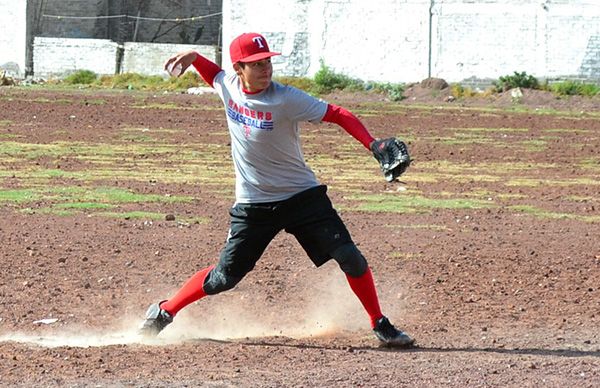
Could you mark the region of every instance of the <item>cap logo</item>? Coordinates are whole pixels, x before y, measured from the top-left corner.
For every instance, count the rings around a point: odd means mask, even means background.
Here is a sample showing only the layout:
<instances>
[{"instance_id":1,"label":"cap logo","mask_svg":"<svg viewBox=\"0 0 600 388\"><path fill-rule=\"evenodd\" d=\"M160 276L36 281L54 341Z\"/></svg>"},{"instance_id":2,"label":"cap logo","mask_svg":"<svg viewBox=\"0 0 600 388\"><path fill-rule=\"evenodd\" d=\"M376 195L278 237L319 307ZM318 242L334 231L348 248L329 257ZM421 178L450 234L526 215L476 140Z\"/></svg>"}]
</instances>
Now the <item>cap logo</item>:
<instances>
[{"instance_id":1,"label":"cap logo","mask_svg":"<svg viewBox=\"0 0 600 388\"><path fill-rule=\"evenodd\" d=\"M256 43L258 45L259 49L263 49L265 47L263 43L263 38L259 36L252 38L252 41Z\"/></svg>"}]
</instances>

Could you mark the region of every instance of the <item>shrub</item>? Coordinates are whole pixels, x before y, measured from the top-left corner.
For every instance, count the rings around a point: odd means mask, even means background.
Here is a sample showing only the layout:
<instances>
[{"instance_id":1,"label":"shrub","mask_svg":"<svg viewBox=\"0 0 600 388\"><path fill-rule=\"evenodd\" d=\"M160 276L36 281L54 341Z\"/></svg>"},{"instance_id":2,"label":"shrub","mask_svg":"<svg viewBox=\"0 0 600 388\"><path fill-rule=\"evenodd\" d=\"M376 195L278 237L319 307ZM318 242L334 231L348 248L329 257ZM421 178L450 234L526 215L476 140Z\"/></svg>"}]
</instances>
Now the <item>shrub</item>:
<instances>
[{"instance_id":1,"label":"shrub","mask_svg":"<svg viewBox=\"0 0 600 388\"><path fill-rule=\"evenodd\" d=\"M479 93L471 88L467 87L463 87L462 85L458 84L452 84L451 87L451 95L456 98L473 97L479 95Z\"/></svg>"},{"instance_id":2,"label":"shrub","mask_svg":"<svg viewBox=\"0 0 600 388\"><path fill-rule=\"evenodd\" d=\"M363 84L361 81L353 79L345 75L333 72L321 60L321 66L319 71L314 75L314 81L317 86L318 92L323 93L328 93L334 90L342 90L346 89L353 90L359 90L364 89Z\"/></svg>"},{"instance_id":3,"label":"shrub","mask_svg":"<svg viewBox=\"0 0 600 388\"><path fill-rule=\"evenodd\" d=\"M386 93L388 97L391 101L402 101L405 97L403 94L405 90L404 85L400 84L386 83L373 83L372 88L376 91Z\"/></svg>"},{"instance_id":4,"label":"shrub","mask_svg":"<svg viewBox=\"0 0 600 388\"><path fill-rule=\"evenodd\" d=\"M79 70L66 77L63 81L65 84L72 85L82 85L80 84L88 85L93 83L97 80L97 75L93 71L87 70Z\"/></svg>"},{"instance_id":5,"label":"shrub","mask_svg":"<svg viewBox=\"0 0 600 388\"><path fill-rule=\"evenodd\" d=\"M580 82L572 81L563 81L565 82L556 83L549 86L550 90L559 95L582 95L590 97L600 94L600 86L593 84L588 84Z\"/></svg>"},{"instance_id":6,"label":"shrub","mask_svg":"<svg viewBox=\"0 0 600 388\"><path fill-rule=\"evenodd\" d=\"M539 88L539 82L535 77L531 75L527 75L525 71L520 73L515 71L513 75L508 75L500 77L498 81L494 82L494 84L496 91L501 92L509 90L518 87L522 88L537 89Z\"/></svg>"},{"instance_id":7,"label":"shrub","mask_svg":"<svg viewBox=\"0 0 600 388\"><path fill-rule=\"evenodd\" d=\"M208 86L196 71L187 71L182 76L175 78L171 78L167 80L168 85L165 89L172 90L184 90L201 85Z\"/></svg>"}]
</instances>

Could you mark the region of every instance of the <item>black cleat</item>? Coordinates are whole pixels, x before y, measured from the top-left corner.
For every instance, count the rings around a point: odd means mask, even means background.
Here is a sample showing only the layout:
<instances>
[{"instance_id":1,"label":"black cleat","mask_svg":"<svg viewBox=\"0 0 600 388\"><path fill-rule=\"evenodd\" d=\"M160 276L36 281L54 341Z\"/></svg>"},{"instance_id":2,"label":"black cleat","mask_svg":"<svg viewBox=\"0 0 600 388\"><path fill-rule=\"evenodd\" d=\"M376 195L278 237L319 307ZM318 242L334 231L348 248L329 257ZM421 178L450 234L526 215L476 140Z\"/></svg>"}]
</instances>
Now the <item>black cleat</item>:
<instances>
[{"instance_id":1,"label":"black cleat","mask_svg":"<svg viewBox=\"0 0 600 388\"><path fill-rule=\"evenodd\" d=\"M384 345L392 347L410 347L414 344L415 340L405 333L400 330L396 329L389 321L386 317L383 317L377 320L375 328L373 330L376 336L382 343Z\"/></svg>"},{"instance_id":2,"label":"black cleat","mask_svg":"<svg viewBox=\"0 0 600 388\"><path fill-rule=\"evenodd\" d=\"M150 305L146 313L146 317L140 326L138 333L143 336L149 338L156 337L168 324L172 323L173 319L172 315L166 311L160 308L160 302Z\"/></svg>"}]
</instances>

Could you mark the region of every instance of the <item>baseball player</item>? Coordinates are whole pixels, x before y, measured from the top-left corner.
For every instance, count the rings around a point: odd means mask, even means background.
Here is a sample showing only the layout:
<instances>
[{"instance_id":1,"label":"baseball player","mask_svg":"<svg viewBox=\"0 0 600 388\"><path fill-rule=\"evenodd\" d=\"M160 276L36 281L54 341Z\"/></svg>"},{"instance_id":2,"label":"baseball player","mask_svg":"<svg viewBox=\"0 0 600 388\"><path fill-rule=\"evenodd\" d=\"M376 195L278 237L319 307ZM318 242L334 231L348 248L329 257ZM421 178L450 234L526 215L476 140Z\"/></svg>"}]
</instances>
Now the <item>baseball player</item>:
<instances>
[{"instance_id":1,"label":"baseball player","mask_svg":"<svg viewBox=\"0 0 600 388\"><path fill-rule=\"evenodd\" d=\"M311 169L306 165L300 145L299 122L329 122L338 124L374 154L388 181L393 180L407 168L410 162L405 144L395 138L375 140L360 121L351 113L343 108L317 99L298 89L272 81L272 57L280 54L271 51L264 37L257 33L244 33L233 40L229 48L234 72L228 74L216 64L194 51L182 52L168 59L164 65L167 70L177 69L175 74L181 74L192 64L203 79L216 90L224 104L231 141L231 149L235 171L235 202L230 211L230 230L217 264L198 271L169 299L150 305L139 331L143 336L155 336L167 326L181 309L199 299L231 289L253 268L272 239L282 230L294 235L313 263L318 267L333 258L345 274L350 287L365 308L375 335L383 345L405 347L413 345L413 338L394 327L381 311L372 273L365 258L357 248L343 222L333 207L327 194L327 187L319 183Z\"/></svg>"}]
</instances>

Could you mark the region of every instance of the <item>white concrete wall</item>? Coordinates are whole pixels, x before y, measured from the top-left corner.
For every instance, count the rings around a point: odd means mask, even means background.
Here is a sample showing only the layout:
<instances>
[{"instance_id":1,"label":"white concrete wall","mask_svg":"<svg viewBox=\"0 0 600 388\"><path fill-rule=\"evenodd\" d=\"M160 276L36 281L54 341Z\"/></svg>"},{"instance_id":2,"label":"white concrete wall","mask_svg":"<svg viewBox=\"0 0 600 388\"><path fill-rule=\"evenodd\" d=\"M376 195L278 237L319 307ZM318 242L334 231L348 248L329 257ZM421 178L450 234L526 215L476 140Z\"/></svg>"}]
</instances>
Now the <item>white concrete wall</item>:
<instances>
[{"instance_id":1,"label":"white concrete wall","mask_svg":"<svg viewBox=\"0 0 600 388\"><path fill-rule=\"evenodd\" d=\"M450 82L460 82L470 78L491 79L517 71L524 71L539 78L567 77L600 80L600 0L285 0L223 0L223 67L230 67L228 51L229 42L240 33L248 31L261 32L267 37L272 49L282 52L282 56L273 58L276 73L280 75L311 76L319 70L321 60L335 71L365 80L397 82L416 82L430 75L443 78ZM117 44L108 40L53 40L49 38L36 38L34 50L34 72L36 76L60 75L80 69L88 69L100 74L115 74ZM22 76L25 66L26 32L26 0L0 0L0 67L8 63ZM146 74L162 74L162 64L167 56L179 50L178 46L149 48L127 44L122 71L134 71Z\"/></svg>"},{"instance_id":2,"label":"white concrete wall","mask_svg":"<svg viewBox=\"0 0 600 388\"><path fill-rule=\"evenodd\" d=\"M62 76L80 70L90 70L100 75L111 74L115 74L118 44L109 40L99 39L73 39L36 37L34 40L33 59L34 65L34 75L37 77L43 77Z\"/></svg>"},{"instance_id":3,"label":"white concrete wall","mask_svg":"<svg viewBox=\"0 0 600 388\"><path fill-rule=\"evenodd\" d=\"M268 38L272 50L280 50L284 55L280 58L274 58L274 70L281 75L312 76L318 70L321 59L333 70L364 80L396 82L416 82L430 75L443 78L450 82L459 82L469 78L492 79L518 71L524 71L539 78L563 77L600 79L600 0L298 0L223 0L223 64L229 66L228 46L230 41L241 32L254 31L262 33Z\"/></svg>"},{"instance_id":4,"label":"white concrete wall","mask_svg":"<svg viewBox=\"0 0 600 388\"><path fill-rule=\"evenodd\" d=\"M211 60L216 61L217 51L217 47L213 46L184 45L180 44L142 43L129 42L124 43L124 51L121 72L126 73L130 72L148 75L157 75L166 74L163 69L164 62L171 56L182 51L194 50Z\"/></svg>"},{"instance_id":5,"label":"white concrete wall","mask_svg":"<svg viewBox=\"0 0 600 388\"><path fill-rule=\"evenodd\" d=\"M16 77L22 77L25 71L26 43L26 0L0 0L0 68L6 70L9 75Z\"/></svg>"},{"instance_id":6,"label":"white concrete wall","mask_svg":"<svg viewBox=\"0 0 600 388\"><path fill-rule=\"evenodd\" d=\"M515 0L466 2L457 0L451 1L446 0L434 6L433 28L432 75L454 81L472 77L493 79L517 71L523 71L541 78L563 77L578 77L585 74L582 68L587 56L595 57L600 60L600 45L594 42L594 37L600 36L600 1L519 1ZM600 78L600 68L597 68L596 78Z\"/></svg>"}]
</instances>

